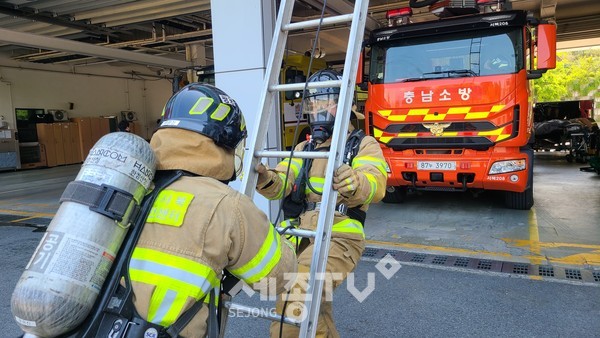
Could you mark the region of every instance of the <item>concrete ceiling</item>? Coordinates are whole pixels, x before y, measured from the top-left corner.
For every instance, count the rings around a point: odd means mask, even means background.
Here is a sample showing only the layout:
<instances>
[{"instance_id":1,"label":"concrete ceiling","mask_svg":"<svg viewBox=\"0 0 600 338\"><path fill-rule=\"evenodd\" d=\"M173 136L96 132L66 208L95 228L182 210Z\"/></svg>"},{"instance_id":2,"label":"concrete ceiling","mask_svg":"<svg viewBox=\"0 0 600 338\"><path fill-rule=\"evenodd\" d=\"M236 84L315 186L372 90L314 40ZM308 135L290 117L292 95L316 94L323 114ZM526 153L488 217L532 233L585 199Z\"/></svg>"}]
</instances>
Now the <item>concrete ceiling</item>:
<instances>
[{"instance_id":1,"label":"concrete ceiling","mask_svg":"<svg viewBox=\"0 0 600 338\"><path fill-rule=\"evenodd\" d=\"M210 7L210 0L104 0L0 0L0 57L15 61L48 64L66 64L71 65L101 63L136 64L180 68L190 64L186 60L186 50L192 43L205 45L207 58L202 66L212 64L212 37ZM537 17L557 21L559 48L573 48L600 45L600 0L508 0L513 9L530 10ZM344 26L321 31L317 43L325 59L332 62L343 60L348 28ZM367 31L386 25L385 14L388 9L408 6L408 1L370 0L370 17L367 23ZM289 53L303 53L310 49L315 38L315 31L306 31L290 35L287 48ZM293 19L298 21L316 17L320 12L323 0L297 0ZM327 14L349 13L352 6L352 1L342 0L328 0ZM426 8L414 9L414 21L428 20L429 15Z\"/></svg>"}]
</instances>

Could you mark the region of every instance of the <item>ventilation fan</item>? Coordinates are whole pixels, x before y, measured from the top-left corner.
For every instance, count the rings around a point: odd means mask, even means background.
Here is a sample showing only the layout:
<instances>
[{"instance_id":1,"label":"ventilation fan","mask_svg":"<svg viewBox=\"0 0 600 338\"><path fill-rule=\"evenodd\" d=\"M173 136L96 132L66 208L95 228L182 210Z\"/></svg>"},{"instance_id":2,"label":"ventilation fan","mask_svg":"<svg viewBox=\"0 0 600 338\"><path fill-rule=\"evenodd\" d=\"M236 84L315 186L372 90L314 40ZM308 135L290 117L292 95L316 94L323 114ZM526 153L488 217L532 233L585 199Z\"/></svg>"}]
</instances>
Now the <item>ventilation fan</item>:
<instances>
[{"instance_id":1,"label":"ventilation fan","mask_svg":"<svg viewBox=\"0 0 600 338\"><path fill-rule=\"evenodd\" d=\"M122 119L129 121L138 121L136 112L132 111L122 111L121 113Z\"/></svg>"},{"instance_id":2,"label":"ventilation fan","mask_svg":"<svg viewBox=\"0 0 600 338\"><path fill-rule=\"evenodd\" d=\"M50 108L47 112L51 115L52 115L53 121L58 122L64 121L68 121L68 116L66 111L64 110L50 110Z\"/></svg>"}]
</instances>

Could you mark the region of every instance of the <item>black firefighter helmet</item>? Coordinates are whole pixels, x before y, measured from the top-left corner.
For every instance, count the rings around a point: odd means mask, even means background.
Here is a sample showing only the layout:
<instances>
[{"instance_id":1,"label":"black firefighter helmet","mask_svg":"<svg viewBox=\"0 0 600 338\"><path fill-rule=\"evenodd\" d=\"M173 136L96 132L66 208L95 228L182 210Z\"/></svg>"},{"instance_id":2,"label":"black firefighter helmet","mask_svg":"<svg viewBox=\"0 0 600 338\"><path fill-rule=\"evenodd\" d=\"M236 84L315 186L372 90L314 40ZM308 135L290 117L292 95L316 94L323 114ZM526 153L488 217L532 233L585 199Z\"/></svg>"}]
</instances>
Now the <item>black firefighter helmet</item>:
<instances>
[{"instance_id":1,"label":"black firefighter helmet","mask_svg":"<svg viewBox=\"0 0 600 338\"><path fill-rule=\"evenodd\" d=\"M164 108L161 121L158 129L169 128L179 128L199 133L210 138L219 146L234 150L247 135L245 120L240 109L235 101L223 91L211 85L202 83L193 83L184 87L171 97Z\"/></svg>"}]
</instances>

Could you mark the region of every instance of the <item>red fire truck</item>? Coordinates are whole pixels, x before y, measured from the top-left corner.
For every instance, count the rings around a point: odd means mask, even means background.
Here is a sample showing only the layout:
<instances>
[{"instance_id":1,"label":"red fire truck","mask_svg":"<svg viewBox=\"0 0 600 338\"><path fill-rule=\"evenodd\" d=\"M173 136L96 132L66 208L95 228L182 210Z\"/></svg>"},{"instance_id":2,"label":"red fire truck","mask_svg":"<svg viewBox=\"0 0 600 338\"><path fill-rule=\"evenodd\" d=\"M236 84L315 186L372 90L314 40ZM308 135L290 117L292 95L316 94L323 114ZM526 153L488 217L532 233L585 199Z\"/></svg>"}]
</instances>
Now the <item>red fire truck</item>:
<instances>
[{"instance_id":1,"label":"red fire truck","mask_svg":"<svg viewBox=\"0 0 600 338\"><path fill-rule=\"evenodd\" d=\"M381 144L389 169L387 194L383 202L401 202L409 189L420 190L466 191L470 189L504 191L506 204L509 208L527 210L533 206L533 124L531 80L541 77L544 72L555 67L556 47L556 26L536 19L527 12L502 8L502 0L444 0L441 5L429 0L431 10L441 18L431 21L411 23L411 8L388 11L390 26L372 31L365 45L363 60L369 60L368 68L364 62L359 67L360 87L368 87L368 97L365 105L367 133L375 137Z\"/></svg>"}]
</instances>

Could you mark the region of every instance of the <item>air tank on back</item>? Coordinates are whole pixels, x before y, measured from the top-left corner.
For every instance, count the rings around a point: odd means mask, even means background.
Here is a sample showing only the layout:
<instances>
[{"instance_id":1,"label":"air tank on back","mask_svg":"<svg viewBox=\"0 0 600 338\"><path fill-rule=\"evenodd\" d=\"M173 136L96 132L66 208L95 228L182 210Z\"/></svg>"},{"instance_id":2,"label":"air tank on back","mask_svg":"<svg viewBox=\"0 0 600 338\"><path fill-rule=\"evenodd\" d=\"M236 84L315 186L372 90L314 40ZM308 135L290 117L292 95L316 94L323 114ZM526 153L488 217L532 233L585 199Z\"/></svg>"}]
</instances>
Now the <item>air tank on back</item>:
<instances>
[{"instance_id":1,"label":"air tank on back","mask_svg":"<svg viewBox=\"0 0 600 338\"><path fill-rule=\"evenodd\" d=\"M61 204L25 269L12 294L11 309L15 320L28 337L54 337L73 330L86 318L100 291L130 225L133 221L142 200L148 191L154 177L156 161L153 151L145 140L133 133L115 132L103 136L92 148L75 180L68 185L61 198Z\"/></svg>"}]
</instances>

